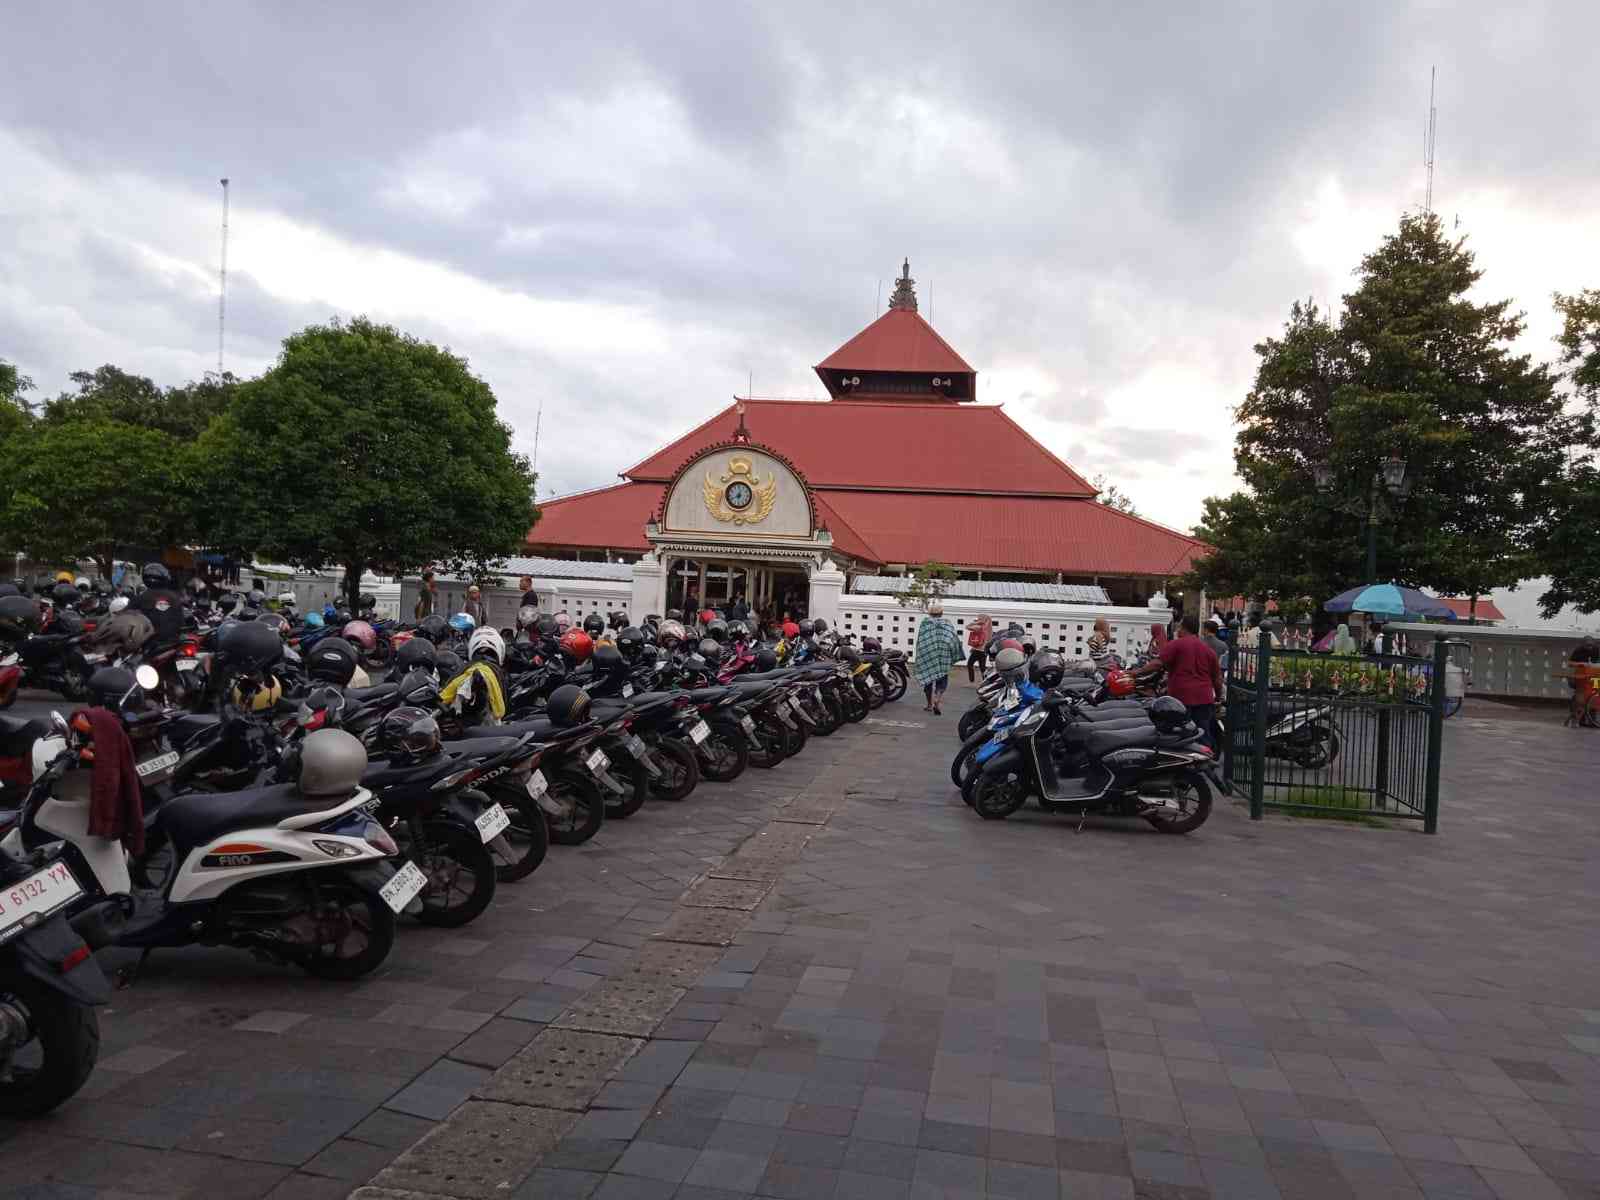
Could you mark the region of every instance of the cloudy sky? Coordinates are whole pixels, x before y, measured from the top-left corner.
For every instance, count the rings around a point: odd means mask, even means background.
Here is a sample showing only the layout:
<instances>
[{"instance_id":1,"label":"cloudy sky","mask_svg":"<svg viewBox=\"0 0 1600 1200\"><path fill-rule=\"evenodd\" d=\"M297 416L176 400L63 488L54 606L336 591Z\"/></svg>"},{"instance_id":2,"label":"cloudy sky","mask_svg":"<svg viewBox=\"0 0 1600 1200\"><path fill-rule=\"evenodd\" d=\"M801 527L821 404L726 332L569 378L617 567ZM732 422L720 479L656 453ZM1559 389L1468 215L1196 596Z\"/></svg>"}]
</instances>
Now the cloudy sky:
<instances>
[{"instance_id":1,"label":"cloudy sky","mask_svg":"<svg viewBox=\"0 0 1600 1200\"><path fill-rule=\"evenodd\" d=\"M1436 207L1472 239L1490 296L1513 296L1529 312L1528 351L1550 357L1549 292L1600 284L1600 129L1592 99L1600 7L1590 3L1101 4L637 5L194 3L107 5L63 2L11 7L0 97L0 351L52 394L72 370L108 362L175 384L215 367L220 175L232 178L227 367L244 375L268 367L286 333L336 314L367 313L453 347L491 384L528 454L541 404L540 496L600 484L753 384L757 396L822 396L811 367L877 314L903 256L910 256L925 315L980 372L980 400L998 403L1086 474L1107 473L1152 517L1186 529L1230 479L1231 409L1249 384L1253 342L1275 330L1296 296L1336 302L1359 256L1423 197L1422 142L1430 65L1440 71Z\"/></svg>"}]
</instances>

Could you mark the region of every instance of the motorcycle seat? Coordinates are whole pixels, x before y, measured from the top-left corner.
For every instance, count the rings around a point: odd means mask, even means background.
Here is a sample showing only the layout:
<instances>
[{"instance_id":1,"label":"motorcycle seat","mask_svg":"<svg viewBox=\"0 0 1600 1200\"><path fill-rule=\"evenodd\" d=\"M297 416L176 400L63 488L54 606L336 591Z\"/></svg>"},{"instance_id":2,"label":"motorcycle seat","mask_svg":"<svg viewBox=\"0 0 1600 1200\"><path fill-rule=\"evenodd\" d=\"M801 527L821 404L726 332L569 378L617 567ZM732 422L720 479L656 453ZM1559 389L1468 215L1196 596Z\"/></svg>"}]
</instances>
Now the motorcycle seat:
<instances>
[{"instance_id":1,"label":"motorcycle seat","mask_svg":"<svg viewBox=\"0 0 1600 1200\"><path fill-rule=\"evenodd\" d=\"M465 728L461 731L461 740L476 740L519 737L531 733L543 740L562 731L549 718L531 718L505 724L473 726Z\"/></svg>"},{"instance_id":2,"label":"motorcycle seat","mask_svg":"<svg viewBox=\"0 0 1600 1200\"><path fill-rule=\"evenodd\" d=\"M717 686L690 690L687 694L690 700L697 704L702 704L716 702L726 697L729 693L726 687L719 685Z\"/></svg>"},{"instance_id":3,"label":"motorcycle seat","mask_svg":"<svg viewBox=\"0 0 1600 1200\"><path fill-rule=\"evenodd\" d=\"M509 752L520 742L520 738L513 736L502 736L498 737L483 736L444 741L441 746L447 754L480 759ZM488 727L491 731L496 727Z\"/></svg>"},{"instance_id":4,"label":"motorcycle seat","mask_svg":"<svg viewBox=\"0 0 1600 1200\"><path fill-rule=\"evenodd\" d=\"M1090 755L1099 756L1122 748L1155 748L1157 737L1154 727L1147 723L1144 727L1097 729L1090 730L1083 741L1085 749Z\"/></svg>"},{"instance_id":5,"label":"motorcycle seat","mask_svg":"<svg viewBox=\"0 0 1600 1200\"><path fill-rule=\"evenodd\" d=\"M1097 733L1114 731L1123 732L1134 730L1148 733L1154 728L1146 717L1136 716L1120 721L1111 722L1073 723L1067 724L1062 733L1065 741L1078 745L1086 744L1088 738Z\"/></svg>"},{"instance_id":6,"label":"motorcycle seat","mask_svg":"<svg viewBox=\"0 0 1600 1200\"><path fill-rule=\"evenodd\" d=\"M343 693L348 700L358 704L366 704L392 696L398 691L399 685L393 682L386 682L363 688L346 687Z\"/></svg>"},{"instance_id":7,"label":"motorcycle seat","mask_svg":"<svg viewBox=\"0 0 1600 1200\"><path fill-rule=\"evenodd\" d=\"M178 846L190 850L228 832L261 825L274 826L286 818L331 807L331 802L322 797L308 798L301 794L296 783L286 783L234 792L188 794L168 800L157 812L157 822Z\"/></svg>"},{"instance_id":8,"label":"motorcycle seat","mask_svg":"<svg viewBox=\"0 0 1600 1200\"><path fill-rule=\"evenodd\" d=\"M1144 704L1128 703L1114 706L1081 707L1076 714L1076 720L1090 724L1125 720L1131 717L1140 717L1148 720L1148 710Z\"/></svg>"},{"instance_id":9,"label":"motorcycle seat","mask_svg":"<svg viewBox=\"0 0 1600 1200\"><path fill-rule=\"evenodd\" d=\"M52 726L48 720L36 718L18 718L0 714L0 757L15 758L26 756L34 742L41 737L49 736Z\"/></svg>"}]
</instances>

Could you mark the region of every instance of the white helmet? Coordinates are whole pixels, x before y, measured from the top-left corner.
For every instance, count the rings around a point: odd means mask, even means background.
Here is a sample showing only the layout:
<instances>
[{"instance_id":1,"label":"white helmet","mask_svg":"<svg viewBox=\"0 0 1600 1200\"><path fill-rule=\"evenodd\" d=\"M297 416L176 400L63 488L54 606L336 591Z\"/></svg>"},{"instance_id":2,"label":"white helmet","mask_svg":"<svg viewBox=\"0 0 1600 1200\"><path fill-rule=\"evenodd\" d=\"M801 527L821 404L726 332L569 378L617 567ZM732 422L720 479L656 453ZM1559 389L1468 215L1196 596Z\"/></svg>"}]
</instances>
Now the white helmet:
<instances>
[{"instance_id":1,"label":"white helmet","mask_svg":"<svg viewBox=\"0 0 1600 1200\"><path fill-rule=\"evenodd\" d=\"M297 596L291 589L280 593L277 597L278 602L282 605L297 606Z\"/></svg>"},{"instance_id":2,"label":"white helmet","mask_svg":"<svg viewBox=\"0 0 1600 1200\"><path fill-rule=\"evenodd\" d=\"M564 632L572 625L572 621L571 617L564 609L555 614L555 619L559 631Z\"/></svg>"},{"instance_id":3,"label":"white helmet","mask_svg":"<svg viewBox=\"0 0 1600 1200\"><path fill-rule=\"evenodd\" d=\"M80 576L76 577L75 586L82 592L87 592L92 586L90 580L85 576Z\"/></svg>"},{"instance_id":4,"label":"white helmet","mask_svg":"<svg viewBox=\"0 0 1600 1200\"><path fill-rule=\"evenodd\" d=\"M114 615L121 612L129 606L129 599L125 596L120 595L115 597L110 601L109 608L110 614Z\"/></svg>"},{"instance_id":5,"label":"white helmet","mask_svg":"<svg viewBox=\"0 0 1600 1200\"><path fill-rule=\"evenodd\" d=\"M519 630L531 627L538 618L538 611L533 605L522 605L517 612L516 623Z\"/></svg>"},{"instance_id":6,"label":"white helmet","mask_svg":"<svg viewBox=\"0 0 1600 1200\"><path fill-rule=\"evenodd\" d=\"M320 729L306 736L301 752L299 789L304 796L339 796L351 794L359 787L362 775L368 766L367 752L361 741L342 729Z\"/></svg>"},{"instance_id":7,"label":"white helmet","mask_svg":"<svg viewBox=\"0 0 1600 1200\"><path fill-rule=\"evenodd\" d=\"M501 633L491 627L485 626L475 630L469 639L468 646L468 657L474 659L489 657L498 665L503 665L505 657L505 646Z\"/></svg>"}]
</instances>

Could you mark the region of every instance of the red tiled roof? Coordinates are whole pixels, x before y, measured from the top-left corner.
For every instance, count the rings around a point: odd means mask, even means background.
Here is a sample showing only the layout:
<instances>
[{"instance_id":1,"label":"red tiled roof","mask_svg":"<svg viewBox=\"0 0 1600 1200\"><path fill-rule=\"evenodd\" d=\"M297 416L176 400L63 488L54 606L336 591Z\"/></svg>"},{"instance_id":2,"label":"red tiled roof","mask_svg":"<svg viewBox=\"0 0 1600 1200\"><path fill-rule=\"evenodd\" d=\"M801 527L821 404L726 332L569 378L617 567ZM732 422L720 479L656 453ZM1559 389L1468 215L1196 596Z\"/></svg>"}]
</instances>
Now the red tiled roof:
<instances>
[{"instance_id":1,"label":"red tiled roof","mask_svg":"<svg viewBox=\"0 0 1600 1200\"><path fill-rule=\"evenodd\" d=\"M1481 596L1477 599L1475 613L1472 612L1472 601L1468 598L1440 598L1441 602L1452 610L1459 619L1467 619L1474 614L1477 620L1503 621L1507 619L1505 615L1490 598Z\"/></svg>"},{"instance_id":2,"label":"red tiled roof","mask_svg":"<svg viewBox=\"0 0 1600 1200\"><path fill-rule=\"evenodd\" d=\"M659 505L665 486L654 482L626 482L620 484L545 501L539 505L539 518L527 537L531 545L569 546L639 550L649 549L643 530Z\"/></svg>"},{"instance_id":3,"label":"red tiled roof","mask_svg":"<svg viewBox=\"0 0 1600 1200\"><path fill-rule=\"evenodd\" d=\"M891 309L871 323L816 366L815 370L844 370L931 373L973 373L973 369L917 312L906 309Z\"/></svg>"},{"instance_id":4,"label":"red tiled roof","mask_svg":"<svg viewBox=\"0 0 1600 1200\"><path fill-rule=\"evenodd\" d=\"M1207 551L1204 542L1087 499L984 497L825 490L817 497L866 539L877 562L920 563L935 558L956 566L1106 575L1176 575L1186 572L1192 560Z\"/></svg>"},{"instance_id":5,"label":"red tiled roof","mask_svg":"<svg viewBox=\"0 0 1600 1200\"><path fill-rule=\"evenodd\" d=\"M819 518L833 537L834 547L839 551L855 558L877 563L892 561L879 555L858 531L840 514L835 506L829 503L827 495L813 490L813 497Z\"/></svg>"},{"instance_id":6,"label":"red tiled roof","mask_svg":"<svg viewBox=\"0 0 1600 1200\"><path fill-rule=\"evenodd\" d=\"M780 448L816 489L865 488L894 492L939 492L1092 497L1096 489L1027 434L998 407L933 403L851 401L847 403L786 400L746 400L746 426L753 440ZM732 405L623 474L630 479L666 482L686 460L704 448L732 437L739 421Z\"/></svg>"}]
</instances>

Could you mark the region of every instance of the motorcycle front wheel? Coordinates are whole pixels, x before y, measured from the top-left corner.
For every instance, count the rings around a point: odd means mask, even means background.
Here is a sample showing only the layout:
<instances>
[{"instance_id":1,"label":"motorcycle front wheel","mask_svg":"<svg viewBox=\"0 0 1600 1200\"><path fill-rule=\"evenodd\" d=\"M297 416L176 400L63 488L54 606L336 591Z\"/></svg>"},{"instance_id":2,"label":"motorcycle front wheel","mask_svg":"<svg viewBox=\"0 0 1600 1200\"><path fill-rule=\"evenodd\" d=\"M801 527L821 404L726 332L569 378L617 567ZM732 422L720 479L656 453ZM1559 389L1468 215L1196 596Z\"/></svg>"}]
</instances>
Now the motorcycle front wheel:
<instances>
[{"instance_id":1,"label":"motorcycle front wheel","mask_svg":"<svg viewBox=\"0 0 1600 1200\"><path fill-rule=\"evenodd\" d=\"M619 759L613 763L614 772L627 789L626 795L619 797L607 790L605 801L606 816L610 819L626 819L640 810L650 793L650 777L641 763L630 755L625 760Z\"/></svg>"},{"instance_id":2,"label":"motorcycle front wheel","mask_svg":"<svg viewBox=\"0 0 1600 1200\"><path fill-rule=\"evenodd\" d=\"M547 820L551 841L559 845L576 845L587 841L600 829L605 815L605 807L599 784L585 773L575 770L560 770L549 778L549 795L561 808L560 814L548 814Z\"/></svg>"},{"instance_id":3,"label":"motorcycle front wheel","mask_svg":"<svg viewBox=\"0 0 1600 1200\"><path fill-rule=\"evenodd\" d=\"M972 790L972 806L984 819L993 820L1005 819L1022 807L1028 797L1028 784L1014 773L1000 774L979 774L974 783Z\"/></svg>"},{"instance_id":4,"label":"motorcycle front wheel","mask_svg":"<svg viewBox=\"0 0 1600 1200\"><path fill-rule=\"evenodd\" d=\"M300 964L307 973L322 979L344 981L360 978L380 966L388 956L395 938L396 916L381 896L343 878L331 881L325 879L317 882L310 916L316 927L316 944Z\"/></svg>"},{"instance_id":5,"label":"motorcycle front wheel","mask_svg":"<svg viewBox=\"0 0 1600 1200\"><path fill-rule=\"evenodd\" d=\"M990 718L990 713L987 706L980 704L972 707L963 713L957 724L957 733L964 743L980 730L985 729Z\"/></svg>"},{"instance_id":6,"label":"motorcycle front wheel","mask_svg":"<svg viewBox=\"0 0 1600 1200\"><path fill-rule=\"evenodd\" d=\"M672 738L661 738L651 750L656 765L661 774L651 785L651 795L655 799L673 802L681 801L694 791L701 777L698 761L692 749L682 742Z\"/></svg>"},{"instance_id":7,"label":"motorcycle front wheel","mask_svg":"<svg viewBox=\"0 0 1600 1200\"><path fill-rule=\"evenodd\" d=\"M719 722L712 722L710 735L699 746L697 752L702 778L716 782L730 782L743 773L750 761L750 752L742 729Z\"/></svg>"},{"instance_id":8,"label":"motorcycle front wheel","mask_svg":"<svg viewBox=\"0 0 1600 1200\"><path fill-rule=\"evenodd\" d=\"M0 1008L8 1019L21 1021L28 1031L28 1040L15 1048L9 1061L0 1061L0 1118L27 1118L43 1116L76 1093L88 1079L97 1060L100 1038L97 1016L92 1007L78 1003L9 965L0 969Z\"/></svg>"},{"instance_id":9,"label":"motorcycle front wheel","mask_svg":"<svg viewBox=\"0 0 1600 1200\"><path fill-rule=\"evenodd\" d=\"M496 788L492 783L485 801L498 803L503 807L512 824L487 845L495 862L495 872L499 882L515 882L531 874L544 861L550 841L548 826L543 812L523 788L508 786Z\"/></svg>"},{"instance_id":10,"label":"motorcycle front wheel","mask_svg":"<svg viewBox=\"0 0 1600 1200\"><path fill-rule=\"evenodd\" d=\"M903 697L908 689L909 677L908 670L902 666L891 666L886 673L886 700L892 702L897 701Z\"/></svg>"},{"instance_id":11,"label":"motorcycle front wheel","mask_svg":"<svg viewBox=\"0 0 1600 1200\"><path fill-rule=\"evenodd\" d=\"M492 899L497 881L493 860L475 829L469 829L453 821L434 821L423 826L423 843L410 847L408 855L426 877L427 884L419 895L422 905L419 920L425 924L441 927L456 927L470 922L485 910Z\"/></svg>"},{"instance_id":12,"label":"motorcycle front wheel","mask_svg":"<svg viewBox=\"0 0 1600 1200\"><path fill-rule=\"evenodd\" d=\"M1161 808L1144 814L1147 821L1160 832L1177 835L1190 833L1205 823L1211 811L1212 797L1210 785L1204 777L1196 773L1176 776L1171 780L1170 796L1166 797Z\"/></svg>"}]
</instances>

